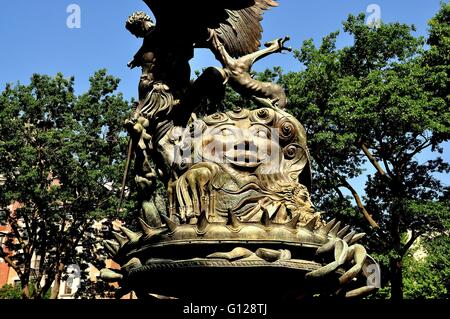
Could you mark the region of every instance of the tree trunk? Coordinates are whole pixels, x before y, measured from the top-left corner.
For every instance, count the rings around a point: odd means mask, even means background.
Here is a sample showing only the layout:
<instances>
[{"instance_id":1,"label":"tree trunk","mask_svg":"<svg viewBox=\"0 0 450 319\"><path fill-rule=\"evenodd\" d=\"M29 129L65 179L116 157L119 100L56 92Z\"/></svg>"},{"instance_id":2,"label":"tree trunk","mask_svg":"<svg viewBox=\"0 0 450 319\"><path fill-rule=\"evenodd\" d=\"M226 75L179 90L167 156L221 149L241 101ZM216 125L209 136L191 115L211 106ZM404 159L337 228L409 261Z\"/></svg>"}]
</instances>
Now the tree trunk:
<instances>
[{"instance_id":1,"label":"tree trunk","mask_svg":"<svg viewBox=\"0 0 450 319\"><path fill-rule=\"evenodd\" d=\"M394 181L393 186L393 192L397 195L392 204L392 222L391 227L392 245L394 256L390 257L391 285L391 300L398 301L403 299L403 293L402 258L403 260L402 249L400 227L402 207L401 202L401 197L399 196L400 190L399 184Z\"/></svg>"},{"instance_id":2,"label":"tree trunk","mask_svg":"<svg viewBox=\"0 0 450 319\"><path fill-rule=\"evenodd\" d=\"M391 258L390 262L391 280L391 299L395 301L398 301L403 299L403 276L402 267L403 267L401 258Z\"/></svg>"},{"instance_id":3,"label":"tree trunk","mask_svg":"<svg viewBox=\"0 0 450 319\"><path fill-rule=\"evenodd\" d=\"M22 283L22 299L30 299L30 295L29 284L27 283Z\"/></svg>"},{"instance_id":4,"label":"tree trunk","mask_svg":"<svg viewBox=\"0 0 450 319\"><path fill-rule=\"evenodd\" d=\"M60 288L62 276L65 266L63 263L60 263L58 267L57 273L56 273L52 289L50 299L57 299L59 295Z\"/></svg>"},{"instance_id":5,"label":"tree trunk","mask_svg":"<svg viewBox=\"0 0 450 319\"><path fill-rule=\"evenodd\" d=\"M21 282L22 290L22 299L30 299L32 298L30 288L30 271L29 267L25 267L24 270L19 277Z\"/></svg>"}]
</instances>

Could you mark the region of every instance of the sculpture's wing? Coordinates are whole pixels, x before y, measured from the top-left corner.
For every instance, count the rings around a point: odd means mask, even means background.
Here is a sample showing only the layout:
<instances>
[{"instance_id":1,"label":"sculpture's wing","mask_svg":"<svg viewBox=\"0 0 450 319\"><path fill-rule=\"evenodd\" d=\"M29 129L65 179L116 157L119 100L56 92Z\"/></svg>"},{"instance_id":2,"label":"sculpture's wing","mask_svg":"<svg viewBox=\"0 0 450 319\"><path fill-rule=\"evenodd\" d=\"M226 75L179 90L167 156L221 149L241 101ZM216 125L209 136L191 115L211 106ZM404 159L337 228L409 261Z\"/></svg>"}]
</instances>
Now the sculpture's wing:
<instances>
[{"instance_id":1,"label":"sculpture's wing","mask_svg":"<svg viewBox=\"0 0 450 319\"><path fill-rule=\"evenodd\" d=\"M161 32L179 37L178 39L172 39L172 41L179 41L182 36L184 41L187 38L194 39L198 36L205 34L206 29L212 29L216 31L219 37L223 42L227 50L233 57L237 57L257 51L261 45L260 41L262 37L262 28L261 23L264 11L272 7L278 6L277 0L192 0L188 1L184 0L143 0L149 6L156 18Z\"/></svg>"},{"instance_id":2,"label":"sculpture's wing","mask_svg":"<svg viewBox=\"0 0 450 319\"><path fill-rule=\"evenodd\" d=\"M278 5L278 3L272 0L254 0L256 1L251 1L250 6L239 9L226 9L228 17L225 22L222 22L215 30L224 44L228 52L234 57L242 56L256 51L260 48L263 29L261 25L262 17L265 10Z\"/></svg>"}]
</instances>

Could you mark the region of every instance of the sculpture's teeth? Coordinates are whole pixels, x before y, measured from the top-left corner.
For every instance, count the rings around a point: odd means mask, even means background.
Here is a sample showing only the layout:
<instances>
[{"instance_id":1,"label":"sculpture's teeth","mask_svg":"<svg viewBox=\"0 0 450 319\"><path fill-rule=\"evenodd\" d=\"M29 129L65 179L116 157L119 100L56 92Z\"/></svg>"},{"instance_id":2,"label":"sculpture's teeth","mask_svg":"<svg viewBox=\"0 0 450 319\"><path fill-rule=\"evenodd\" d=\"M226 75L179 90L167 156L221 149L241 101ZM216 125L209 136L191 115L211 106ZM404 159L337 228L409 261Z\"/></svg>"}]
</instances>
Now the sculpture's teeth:
<instances>
[{"instance_id":1,"label":"sculpture's teeth","mask_svg":"<svg viewBox=\"0 0 450 319\"><path fill-rule=\"evenodd\" d=\"M129 241L127 238L116 232L113 232L113 235L119 244L121 248L122 247Z\"/></svg>"},{"instance_id":2,"label":"sculpture's teeth","mask_svg":"<svg viewBox=\"0 0 450 319\"><path fill-rule=\"evenodd\" d=\"M339 232L340 226L341 226L341 222L339 222L341 221L337 222L335 226L333 227L329 233L333 236L336 237L338 232Z\"/></svg>"},{"instance_id":3,"label":"sculpture's teeth","mask_svg":"<svg viewBox=\"0 0 450 319\"><path fill-rule=\"evenodd\" d=\"M197 228L200 232L204 232L209 224L209 223L206 212L204 211L202 211L202 212L198 219Z\"/></svg>"},{"instance_id":4,"label":"sculpture's teeth","mask_svg":"<svg viewBox=\"0 0 450 319\"><path fill-rule=\"evenodd\" d=\"M140 234L134 232L124 227L120 227L120 230L128 237L131 242L134 242L138 241L141 236L140 235Z\"/></svg>"},{"instance_id":5,"label":"sculpture's teeth","mask_svg":"<svg viewBox=\"0 0 450 319\"><path fill-rule=\"evenodd\" d=\"M341 230L337 233L337 237L342 238L343 238L343 237L347 232L350 228L350 226L346 225L348 226L346 226Z\"/></svg>"},{"instance_id":6,"label":"sculpture's teeth","mask_svg":"<svg viewBox=\"0 0 450 319\"><path fill-rule=\"evenodd\" d=\"M230 209L228 211L228 216L227 225L232 227L233 228L239 228L240 224L240 222L238 218L234 212Z\"/></svg>"},{"instance_id":7,"label":"sculpture's teeth","mask_svg":"<svg viewBox=\"0 0 450 319\"><path fill-rule=\"evenodd\" d=\"M319 215L318 217L317 215L309 221L304 227L305 228L311 231L313 231L315 228L319 219Z\"/></svg>"},{"instance_id":8,"label":"sculpture's teeth","mask_svg":"<svg viewBox=\"0 0 450 319\"><path fill-rule=\"evenodd\" d=\"M336 223L336 219L333 219L333 220L326 224L326 226L321 230L326 234L328 234L331 230L335 224Z\"/></svg>"},{"instance_id":9,"label":"sculpture's teeth","mask_svg":"<svg viewBox=\"0 0 450 319\"><path fill-rule=\"evenodd\" d=\"M266 226L264 227L269 227L271 223L269 213L267 209L263 208L263 214L261 220L262 225Z\"/></svg>"},{"instance_id":10,"label":"sculpture's teeth","mask_svg":"<svg viewBox=\"0 0 450 319\"><path fill-rule=\"evenodd\" d=\"M284 225L289 228L296 229L297 227L298 222L299 224L300 218L300 214L295 215L287 224Z\"/></svg>"},{"instance_id":11,"label":"sculpture's teeth","mask_svg":"<svg viewBox=\"0 0 450 319\"><path fill-rule=\"evenodd\" d=\"M162 217L164 221L166 224L166 225L170 232L174 232L177 229L178 225L169 218L167 216L163 215L162 216Z\"/></svg>"},{"instance_id":12,"label":"sculpture's teeth","mask_svg":"<svg viewBox=\"0 0 450 319\"><path fill-rule=\"evenodd\" d=\"M366 234L364 233L358 233L360 234L356 234L352 239L349 244L350 245L351 245L357 242L363 238Z\"/></svg>"},{"instance_id":13,"label":"sculpture's teeth","mask_svg":"<svg viewBox=\"0 0 450 319\"><path fill-rule=\"evenodd\" d=\"M345 242L350 243L350 242L355 235L356 233L355 231L351 231L348 235L346 235L343 239Z\"/></svg>"},{"instance_id":14,"label":"sculpture's teeth","mask_svg":"<svg viewBox=\"0 0 450 319\"><path fill-rule=\"evenodd\" d=\"M158 236L167 230L164 228L155 228L151 227L147 224L140 218L139 217L139 222L143 231L146 236L147 239L150 239L154 237Z\"/></svg>"}]
</instances>

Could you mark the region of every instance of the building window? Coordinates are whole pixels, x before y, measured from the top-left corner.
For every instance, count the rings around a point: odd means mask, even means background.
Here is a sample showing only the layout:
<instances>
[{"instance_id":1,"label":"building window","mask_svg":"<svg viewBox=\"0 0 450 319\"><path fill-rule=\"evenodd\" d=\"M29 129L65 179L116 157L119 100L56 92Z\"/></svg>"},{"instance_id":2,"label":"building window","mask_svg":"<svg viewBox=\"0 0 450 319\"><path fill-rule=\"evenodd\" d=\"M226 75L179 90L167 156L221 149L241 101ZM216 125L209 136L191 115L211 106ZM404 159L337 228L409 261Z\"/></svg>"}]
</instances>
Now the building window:
<instances>
[{"instance_id":1,"label":"building window","mask_svg":"<svg viewBox=\"0 0 450 319\"><path fill-rule=\"evenodd\" d=\"M66 284L65 282L65 287L64 294L67 295L71 295L72 293L72 289L74 277L73 276L69 276L67 279Z\"/></svg>"}]
</instances>

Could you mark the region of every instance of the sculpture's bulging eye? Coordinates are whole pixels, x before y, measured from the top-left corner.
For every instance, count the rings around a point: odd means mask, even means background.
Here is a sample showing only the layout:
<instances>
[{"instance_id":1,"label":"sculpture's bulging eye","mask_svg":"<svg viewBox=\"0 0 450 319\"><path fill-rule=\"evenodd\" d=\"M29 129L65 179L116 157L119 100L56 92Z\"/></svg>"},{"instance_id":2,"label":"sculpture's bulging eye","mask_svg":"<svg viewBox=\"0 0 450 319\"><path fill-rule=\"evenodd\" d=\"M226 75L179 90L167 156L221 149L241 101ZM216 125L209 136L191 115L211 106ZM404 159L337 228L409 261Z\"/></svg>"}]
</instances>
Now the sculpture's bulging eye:
<instances>
[{"instance_id":1,"label":"sculpture's bulging eye","mask_svg":"<svg viewBox=\"0 0 450 319\"><path fill-rule=\"evenodd\" d=\"M227 128L224 129L223 128L221 132L222 136L229 137L233 136L234 134L235 133L231 130Z\"/></svg>"},{"instance_id":2,"label":"sculpture's bulging eye","mask_svg":"<svg viewBox=\"0 0 450 319\"><path fill-rule=\"evenodd\" d=\"M257 137L263 138L267 139L271 137L270 136L269 132L268 132L265 130L258 130L256 134Z\"/></svg>"}]
</instances>

